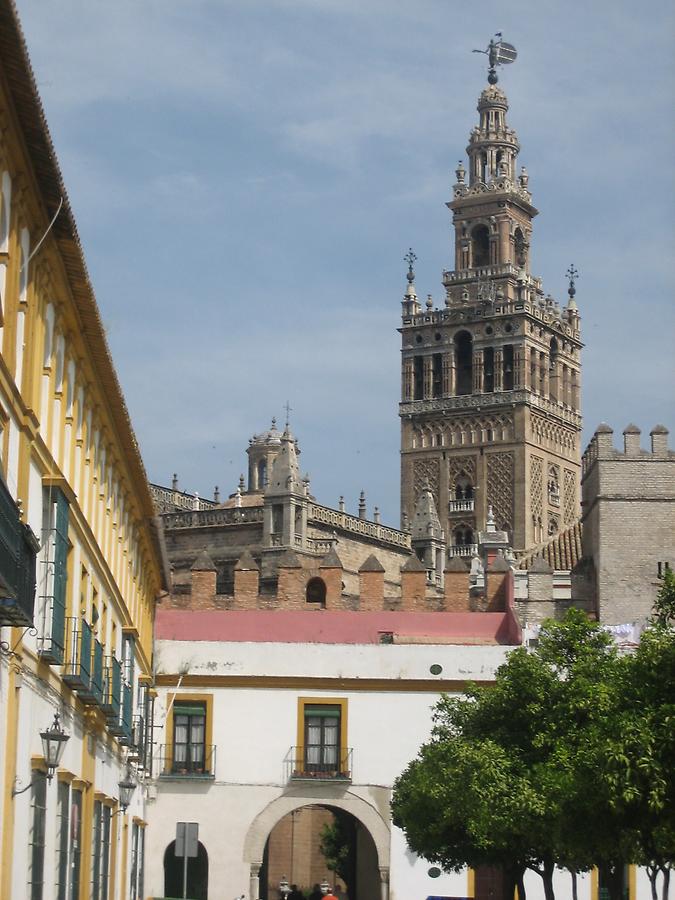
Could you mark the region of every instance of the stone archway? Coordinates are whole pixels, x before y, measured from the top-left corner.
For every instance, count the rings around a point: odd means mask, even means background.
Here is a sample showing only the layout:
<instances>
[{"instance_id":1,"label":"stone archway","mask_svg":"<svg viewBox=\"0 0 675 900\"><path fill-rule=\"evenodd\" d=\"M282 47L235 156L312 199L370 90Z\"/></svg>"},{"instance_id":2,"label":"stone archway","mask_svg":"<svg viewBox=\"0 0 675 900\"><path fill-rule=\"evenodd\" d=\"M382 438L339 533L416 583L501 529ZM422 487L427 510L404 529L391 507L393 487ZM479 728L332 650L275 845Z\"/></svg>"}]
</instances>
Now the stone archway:
<instances>
[{"instance_id":1,"label":"stone archway","mask_svg":"<svg viewBox=\"0 0 675 900\"><path fill-rule=\"evenodd\" d=\"M380 900L388 900L389 893L390 839L390 827L375 807L357 795L347 792L334 797L318 792L308 791L301 794L290 794L282 796L271 802L258 814L249 827L244 843L243 860L250 867L249 900L259 900L259 878L266 842L274 826L290 813L307 805L324 805L342 810L350 814L368 831L375 847L380 878Z\"/></svg>"}]
</instances>

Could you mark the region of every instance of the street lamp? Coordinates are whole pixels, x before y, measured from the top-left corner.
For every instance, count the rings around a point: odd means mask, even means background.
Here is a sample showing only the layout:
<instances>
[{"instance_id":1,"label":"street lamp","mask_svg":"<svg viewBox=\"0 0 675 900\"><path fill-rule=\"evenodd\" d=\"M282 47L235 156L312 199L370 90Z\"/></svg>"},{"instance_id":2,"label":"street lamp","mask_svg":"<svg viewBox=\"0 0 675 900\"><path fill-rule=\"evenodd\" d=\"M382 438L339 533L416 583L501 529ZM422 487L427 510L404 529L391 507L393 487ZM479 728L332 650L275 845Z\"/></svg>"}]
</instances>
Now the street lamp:
<instances>
[{"instance_id":1,"label":"street lamp","mask_svg":"<svg viewBox=\"0 0 675 900\"><path fill-rule=\"evenodd\" d=\"M136 788L136 783L133 779L131 771L128 767L126 777L118 783L119 795L119 801L122 813L126 812Z\"/></svg>"},{"instance_id":2,"label":"street lamp","mask_svg":"<svg viewBox=\"0 0 675 900\"><path fill-rule=\"evenodd\" d=\"M51 782L54 772L59 765L67 742L70 736L66 734L60 725L60 717L57 711L51 727L40 733L43 749L43 755L45 759L47 767L47 780Z\"/></svg>"},{"instance_id":3,"label":"street lamp","mask_svg":"<svg viewBox=\"0 0 675 900\"><path fill-rule=\"evenodd\" d=\"M56 712L51 726L40 733L43 750L43 755L47 769L46 775L47 781L51 782L55 771L59 766L66 744L70 737L61 727L59 713ZM31 788L35 783L32 777L30 783L24 788L20 790L13 788L11 795L13 797L22 794Z\"/></svg>"},{"instance_id":4,"label":"street lamp","mask_svg":"<svg viewBox=\"0 0 675 900\"><path fill-rule=\"evenodd\" d=\"M287 900L286 899L290 891L290 886L288 881L285 875L283 875L279 883L279 890L283 899L283 900Z\"/></svg>"}]
</instances>

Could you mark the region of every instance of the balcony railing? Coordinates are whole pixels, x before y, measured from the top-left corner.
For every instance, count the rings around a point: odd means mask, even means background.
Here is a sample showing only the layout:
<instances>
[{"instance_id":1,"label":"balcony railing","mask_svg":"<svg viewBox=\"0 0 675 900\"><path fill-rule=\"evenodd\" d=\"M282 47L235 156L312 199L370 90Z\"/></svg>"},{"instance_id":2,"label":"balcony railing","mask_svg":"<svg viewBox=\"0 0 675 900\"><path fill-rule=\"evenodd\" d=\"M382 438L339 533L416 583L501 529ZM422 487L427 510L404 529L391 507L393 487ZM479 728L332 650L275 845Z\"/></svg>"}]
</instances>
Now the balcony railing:
<instances>
[{"instance_id":1,"label":"balcony railing","mask_svg":"<svg viewBox=\"0 0 675 900\"><path fill-rule=\"evenodd\" d=\"M3 481L0 477L0 624L25 628L33 625L35 586L36 577L35 573L38 544L29 528L21 522L19 509Z\"/></svg>"},{"instance_id":2,"label":"balcony railing","mask_svg":"<svg viewBox=\"0 0 675 900\"><path fill-rule=\"evenodd\" d=\"M103 689L102 709L105 715L107 720L115 722L119 721L121 708L121 663L112 655L106 658L104 666Z\"/></svg>"},{"instance_id":3,"label":"balcony railing","mask_svg":"<svg viewBox=\"0 0 675 900\"><path fill-rule=\"evenodd\" d=\"M120 669L120 675L121 691L120 689L121 702L118 706L117 713L112 712L107 716L108 720L108 729L111 734L115 735L123 746L130 746L132 739L132 688L128 683L122 682L121 675L121 666ZM115 669L113 672L113 678L117 677Z\"/></svg>"},{"instance_id":4,"label":"balcony railing","mask_svg":"<svg viewBox=\"0 0 675 900\"><path fill-rule=\"evenodd\" d=\"M144 756L145 736L145 723L142 715L134 715L132 719L132 728L129 754L129 758L138 762Z\"/></svg>"},{"instance_id":5,"label":"balcony railing","mask_svg":"<svg viewBox=\"0 0 675 900\"><path fill-rule=\"evenodd\" d=\"M216 757L216 745L192 744L170 744L160 746L156 756L158 773L161 778L179 778L183 777L213 779L215 775Z\"/></svg>"},{"instance_id":6,"label":"balcony railing","mask_svg":"<svg viewBox=\"0 0 675 900\"><path fill-rule=\"evenodd\" d=\"M460 499L450 500L448 503L448 513L473 512L474 510L474 498L469 499Z\"/></svg>"},{"instance_id":7,"label":"balcony railing","mask_svg":"<svg viewBox=\"0 0 675 900\"><path fill-rule=\"evenodd\" d=\"M92 650L92 630L87 622L76 617L66 617L66 641L63 680L73 689L84 696L90 691L91 676Z\"/></svg>"},{"instance_id":8,"label":"balcony railing","mask_svg":"<svg viewBox=\"0 0 675 900\"><path fill-rule=\"evenodd\" d=\"M463 557L472 557L477 554L478 545L474 543L475 544L459 545L455 545L448 547L448 557L452 558L456 556Z\"/></svg>"},{"instance_id":9,"label":"balcony railing","mask_svg":"<svg viewBox=\"0 0 675 900\"><path fill-rule=\"evenodd\" d=\"M343 749L331 746L321 747L301 747L295 746L290 748L284 761L287 781L310 780L351 783L352 777L352 748Z\"/></svg>"}]
</instances>

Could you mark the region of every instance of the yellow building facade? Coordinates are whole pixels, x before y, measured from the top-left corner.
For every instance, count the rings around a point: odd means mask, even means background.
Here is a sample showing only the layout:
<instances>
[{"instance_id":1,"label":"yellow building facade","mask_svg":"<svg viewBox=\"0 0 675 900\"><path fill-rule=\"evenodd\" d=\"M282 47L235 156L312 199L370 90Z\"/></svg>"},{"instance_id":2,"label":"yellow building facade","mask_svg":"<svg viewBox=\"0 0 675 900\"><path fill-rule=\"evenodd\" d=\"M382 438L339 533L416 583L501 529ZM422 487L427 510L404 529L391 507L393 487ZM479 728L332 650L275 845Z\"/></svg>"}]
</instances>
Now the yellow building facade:
<instances>
[{"instance_id":1,"label":"yellow building facade","mask_svg":"<svg viewBox=\"0 0 675 900\"><path fill-rule=\"evenodd\" d=\"M166 558L142 463L111 357L13 3L0 0L0 851L0 899L108 900L142 897L146 780L150 774L152 705L152 635L155 600L168 585ZM49 769L42 733L52 734L56 723L68 737L57 767Z\"/></svg>"}]
</instances>

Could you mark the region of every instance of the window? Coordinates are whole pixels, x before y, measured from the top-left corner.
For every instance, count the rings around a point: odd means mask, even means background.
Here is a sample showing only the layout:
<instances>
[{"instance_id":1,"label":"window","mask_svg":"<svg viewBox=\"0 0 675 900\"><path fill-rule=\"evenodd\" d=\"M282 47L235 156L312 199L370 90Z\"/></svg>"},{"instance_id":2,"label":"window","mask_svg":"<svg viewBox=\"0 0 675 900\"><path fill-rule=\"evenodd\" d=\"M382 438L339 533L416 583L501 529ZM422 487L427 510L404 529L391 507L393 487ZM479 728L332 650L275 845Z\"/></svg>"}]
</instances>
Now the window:
<instances>
[{"instance_id":1,"label":"window","mask_svg":"<svg viewBox=\"0 0 675 900\"><path fill-rule=\"evenodd\" d=\"M203 773L205 766L206 707L205 703L194 703L178 702L174 704L173 717L173 770L180 773Z\"/></svg>"},{"instance_id":2,"label":"window","mask_svg":"<svg viewBox=\"0 0 675 900\"><path fill-rule=\"evenodd\" d=\"M489 266L490 262L490 239L489 230L486 225L477 225L472 232L472 263L473 267Z\"/></svg>"},{"instance_id":3,"label":"window","mask_svg":"<svg viewBox=\"0 0 675 900\"><path fill-rule=\"evenodd\" d=\"M307 584L306 593L306 601L309 603L315 603L325 609L326 603L326 584L321 578L315 577L317 578L311 578Z\"/></svg>"},{"instance_id":4,"label":"window","mask_svg":"<svg viewBox=\"0 0 675 900\"><path fill-rule=\"evenodd\" d=\"M305 768L307 772L338 771L340 740L340 708L336 706L306 706L305 711Z\"/></svg>"},{"instance_id":5,"label":"window","mask_svg":"<svg viewBox=\"0 0 675 900\"><path fill-rule=\"evenodd\" d=\"M298 746L294 755L295 776L330 779L351 777L351 765L350 752L346 745L347 721L347 701L342 699L300 698L298 714Z\"/></svg>"},{"instance_id":6,"label":"window","mask_svg":"<svg viewBox=\"0 0 675 900\"><path fill-rule=\"evenodd\" d=\"M111 813L110 807L104 805L100 800L95 800L94 807L92 853L92 872L91 895L92 900L107 900L108 891L110 847Z\"/></svg>"},{"instance_id":7,"label":"window","mask_svg":"<svg viewBox=\"0 0 675 900\"><path fill-rule=\"evenodd\" d=\"M131 865L130 886L130 900L143 900L144 894L144 827L134 822L132 830Z\"/></svg>"},{"instance_id":8,"label":"window","mask_svg":"<svg viewBox=\"0 0 675 900\"><path fill-rule=\"evenodd\" d=\"M30 900L42 900L44 884L45 819L46 807L46 774L35 769L32 774L31 801L31 822L29 836L29 863L28 884Z\"/></svg>"},{"instance_id":9,"label":"window","mask_svg":"<svg viewBox=\"0 0 675 900\"><path fill-rule=\"evenodd\" d=\"M472 380L473 354L472 337L468 332L462 331L455 335L456 374L456 395L466 395L471 393L473 388Z\"/></svg>"},{"instance_id":10,"label":"window","mask_svg":"<svg viewBox=\"0 0 675 900\"><path fill-rule=\"evenodd\" d=\"M69 835L70 785L66 782L59 782L57 793L57 828L56 851L56 900L67 900L68 859L69 855Z\"/></svg>"},{"instance_id":11,"label":"window","mask_svg":"<svg viewBox=\"0 0 675 900\"><path fill-rule=\"evenodd\" d=\"M43 554L40 579L40 651L42 658L49 662L61 664L64 657L67 575L69 506L66 497L58 488L49 487L44 489L43 508Z\"/></svg>"}]
</instances>

